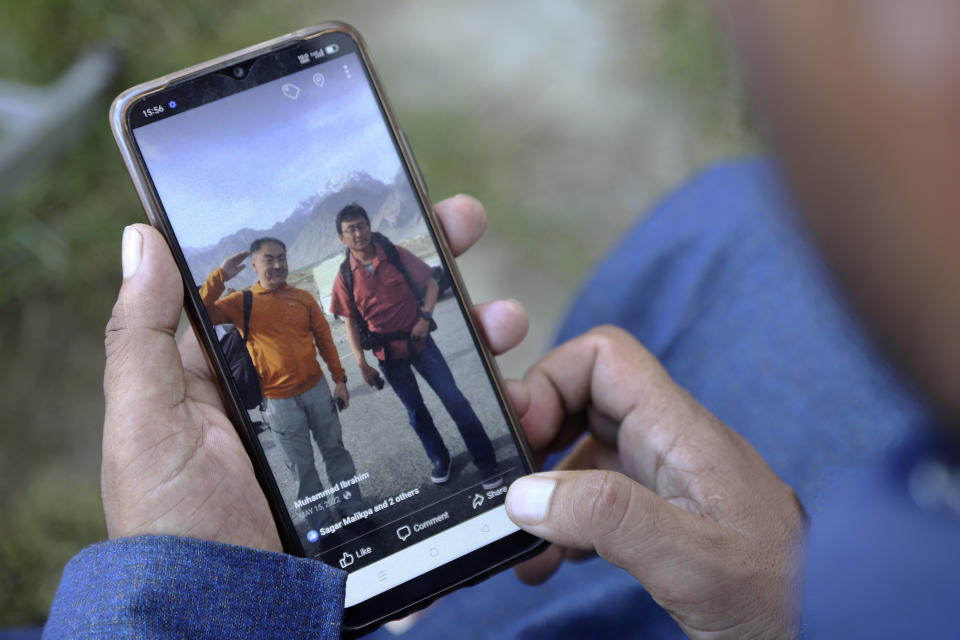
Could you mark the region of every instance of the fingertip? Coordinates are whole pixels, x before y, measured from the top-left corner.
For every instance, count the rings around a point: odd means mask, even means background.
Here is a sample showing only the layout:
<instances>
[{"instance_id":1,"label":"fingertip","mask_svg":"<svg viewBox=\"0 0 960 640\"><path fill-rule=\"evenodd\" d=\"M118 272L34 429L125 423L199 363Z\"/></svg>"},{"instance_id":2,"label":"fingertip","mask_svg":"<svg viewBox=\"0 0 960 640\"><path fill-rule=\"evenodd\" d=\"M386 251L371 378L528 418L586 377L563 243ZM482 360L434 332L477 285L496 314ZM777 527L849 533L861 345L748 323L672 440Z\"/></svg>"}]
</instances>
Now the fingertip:
<instances>
[{"instance_id":1,"label":"fingertip","mask_svg":"<svg viewBox=\"0 0 960 640\"><path fill-rule=\"evenodd\" d=\"M121 263L123 280L132 277L138 269L142 259L143 237L135 225L129 225L124 228L122 236Z\"/></svg>"},{"instance_id":2,"label":"fingertip","mask_svg":"<svg viewBox=\"0 0 960 640\"><path fill-rule=\"evenodd\" d=\"M471 196L460 194L436 203L434 209L443 227L451 249L454 255L460 255L476 242L482 235L486 226L486 212L481 202Z\"/></svg>"},{"instance_id":3,"label":"fingertip","mask_svg":"<svg viewBox=\"0 0 960 640\"><path fill-rule=\"evenodd\" d=\"M498 314L503 317L509 319L509 322L517 329L522 329L522 334L521 338L526 336L529 329L529 316L527 310L518 300L510 298L499 300L493 302L493 307Z\"/></svg>"},{"instance_id":4,"label":"fingertip","mask_svg":"<svg viewBox=\"0 0 960 640\"><path fill-rule=\"evenodd\" d=\"M135 223L124 228L121 243L121 261L123 280L116 303L130 326L156 326L176 329L183 300L183 282L166 242L160 232L147 224Z\"/></svg>"},{"instance_id":5,"label":"fingertip","mask_svg":"<svg viewBox=\"0 0 960 640\"><path fill-rule=\"evenodd\" d=\"M517 524L522 527L526 527L539 525L546 521L549 513L552 496L557 485L556 479L544 474L537 474L520 478L511 484L505 502L508 516Z\"/></svg>"},{"instance_id":6,"label":"fingertip","mask_svg":"<svg viewBox=\"0 0 960 640\"><path fill-rule=\"evenodd\" d=\"M166 244L161 233L157 229L150 225L145 223L131 223L127 228L135 229L143 238L146 243L154 244L158 242L165 245Z\"/></svg>"},{"instance_id":7,"label":"fingertip","mask_svg":"<svg viewBox=\"0 0 960 640\"><path fill-rule=\"evenodd\" d=\"M447 213L453 213L479 221L485 222L486 218L485 208L481 201L475 197L468 194L459 193L436 203L436 208Z\"/></svg>"},{"instance_id":8,"label":"fingertip","mask_svg":"<svg viewBox=\"0 0 960 640\"><path fill-rule=\"evenodd\" d=\"M526 336L529 329L529 317L523 306L515 300L499 300L476 305L475 310L476 316L480 323L491 349L496 356L518 346Z\"/></svg>"},{"instance_id":9,"label":"fingertip","mask_svg":"<svg viewBox=\"0 0 960 640\"><path fill-rule=\"evenodd\" d=\"M159 267L164 274L177 271L168 244L160 232L149 224L135 223L125 227L122 242L122 253L123 266L126 278L128 251L135 248L139 249L139 261L135 269L135 273L145 272L154 274Z\"/></svg>"}]
</instances>

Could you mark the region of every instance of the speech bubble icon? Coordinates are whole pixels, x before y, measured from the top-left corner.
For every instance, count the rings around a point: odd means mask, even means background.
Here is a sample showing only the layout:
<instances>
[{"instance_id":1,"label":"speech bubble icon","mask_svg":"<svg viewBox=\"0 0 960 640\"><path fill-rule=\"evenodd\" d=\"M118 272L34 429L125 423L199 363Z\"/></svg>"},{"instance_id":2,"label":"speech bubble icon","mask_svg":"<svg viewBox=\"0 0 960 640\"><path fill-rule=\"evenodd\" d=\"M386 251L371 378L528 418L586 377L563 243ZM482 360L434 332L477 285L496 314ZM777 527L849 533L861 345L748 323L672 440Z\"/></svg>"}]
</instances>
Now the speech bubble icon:
<instances>
[{"instance_id":1,"label":"speech bubble icon","mask_svg":"<svg viewBox=\"0 0 960 640\"><path fill-rule=\"evenodd\" d=\"M400 540L405 542L411 535L411 530L409 526L405 525L400 527L396 530L396 534Z\"/></svg>"}]
</instances>

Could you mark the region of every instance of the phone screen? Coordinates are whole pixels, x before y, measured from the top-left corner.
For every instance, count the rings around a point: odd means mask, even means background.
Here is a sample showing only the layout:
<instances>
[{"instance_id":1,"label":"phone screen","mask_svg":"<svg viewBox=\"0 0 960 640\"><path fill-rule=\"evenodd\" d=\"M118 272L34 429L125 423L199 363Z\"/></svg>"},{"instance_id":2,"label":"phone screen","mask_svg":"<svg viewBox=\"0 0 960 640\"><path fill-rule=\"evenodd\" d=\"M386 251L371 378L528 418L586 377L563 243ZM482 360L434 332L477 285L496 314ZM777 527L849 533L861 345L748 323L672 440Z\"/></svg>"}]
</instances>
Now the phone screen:
<instances>
[{"instance_id":1,"label":"phone screen","mask_svg":"<svg viewBox=\"0 0 960 640\"><path fill-rule=\"evenodd\" d=\"M466 319L468 310L456 290L405 163L356 43L343 33L331 33L153 93L130 106L128 124L210 322L215 327L226 359L229 339L247 349L263 399L247 412L305 555L349 571L345 606L353 607L519 531L506 515L503 502L509 482L528 471L508 414L497 395L493 374ZM348 336L350 325L373 347L362 352L370 368L362 372Z\"/></svg>"}]
</instances>

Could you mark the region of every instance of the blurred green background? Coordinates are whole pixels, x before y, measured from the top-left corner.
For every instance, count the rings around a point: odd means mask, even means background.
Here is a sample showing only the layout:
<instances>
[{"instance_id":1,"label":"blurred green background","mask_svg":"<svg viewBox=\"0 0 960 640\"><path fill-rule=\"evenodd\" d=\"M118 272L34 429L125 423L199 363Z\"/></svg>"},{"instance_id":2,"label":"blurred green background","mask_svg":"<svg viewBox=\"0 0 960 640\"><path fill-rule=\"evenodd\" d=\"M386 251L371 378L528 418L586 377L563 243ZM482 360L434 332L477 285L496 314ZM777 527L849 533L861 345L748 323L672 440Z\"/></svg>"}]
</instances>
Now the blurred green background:
<instances>
[{"instance_id":1,"label":"blurred green background","mask_svg":"<svg viewBox=\"0 0 960 640\"><path fill-rule=\"evenodd\" d=\"M43 623L64 563L83 546L106 537L98 487L102 409L102 332L120 279L119 244L122 227L144 217L108 129L106 116L111 97L126 87L304 26L334 19L350 22L365 36L399 121L404 125L434 198L465 191L484 200L489 214L488 234L460 263L474 301L514 296L531 310L531 335L523 346L500 360L505 375L518 376L546 349L566 304L599 257L654 201L696 169L713 160L751 151L755 145L746 130L727 53L700 0L572 0L466 3L419 0L388 2L227 0L148 2L144 0L46 0L39 2L0 1L0 79L41 86L55 80L81 53L102 42L119 47L125 63L119 78L88 114L70 114L79 141L0 198L0 377L0 627Z\"/></svg>"}]
</instances>

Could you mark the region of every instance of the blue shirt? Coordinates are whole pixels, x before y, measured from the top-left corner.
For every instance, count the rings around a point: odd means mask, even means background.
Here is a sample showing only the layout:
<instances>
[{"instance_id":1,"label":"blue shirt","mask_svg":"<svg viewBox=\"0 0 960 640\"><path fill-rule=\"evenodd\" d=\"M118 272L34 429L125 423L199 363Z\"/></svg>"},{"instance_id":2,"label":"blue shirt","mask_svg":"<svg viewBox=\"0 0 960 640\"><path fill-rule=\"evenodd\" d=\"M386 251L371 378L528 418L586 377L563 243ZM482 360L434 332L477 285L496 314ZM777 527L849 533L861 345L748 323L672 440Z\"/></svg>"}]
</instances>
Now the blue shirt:
<instances>
[{"instance_id":1,"label":"blue shirt","mask_svg":"<svg viewBox=\"0 0 960 640\"><path fill-rule=\"evenodd\" d=\"M860 465L881 469L891 450L905 446L911 435L935 423L934 416L872 342L844 304L791 208L775 168L764 160L727 163L699 175L661 204L610 253L576 299L558 337L563 340L599 324L612 323L628 329L658 357L680 385L754 445L779 475L796 490L814 516L810 550L811 568L827 553L843 554L844 544L868 548L872 540L829 506L830 495L847 495L831 469ZM208 637L213 638L332 637L343 592L331 569L310 561L197 541L143 538L105 543L82 553L67 566L47 628L47 637ZM454 629L459 637L505 638L684 637L675 623L627 573L598 560L565 565L549 582L536 588L523 585L509 572L443 598L407 635L418 638L448 638ZM833 577L811 570L808 589L810 610L823 611L822 585ZM889 485L868 483L857 490L874 496L871 504L879 508L888 503ZM860 633L848 637L878 637L868 615L857 612ZM914 556L872 557L872 561L905 568ZM950 596L941 593L925 611L949 613ZM906 547L924 546L928 530L903 529L916 537ZM829 625L823 617L810 618L808 633L818 635L817 624ZM223 620L222 609L231 620L224 630L208 619ZM824 528L852 532L848 538L819 531ZM267 616L280 618L276 630L265 628ZM181 635L181 619L195 625ZM393 638L382 629L370 637ZM928 628L919 620L913 631ZM854 562L847 575L858 573Z\"/></svg>"},{"instance_id":2,"label":"blue shirt","mask_svg":"<svg viewBox=\"0 0 960 640\"><path fill-rule=\"evenodd\" d=\"M804 627L811 638L845 638L946 640L960 638L960 619L956 613L960 597L960 453L955 445L921 432L907 445L897 450L883 466L838 471L831 484L830 493L814 521L808 544L804 604Z\"/></svg>"}]
</instances>

